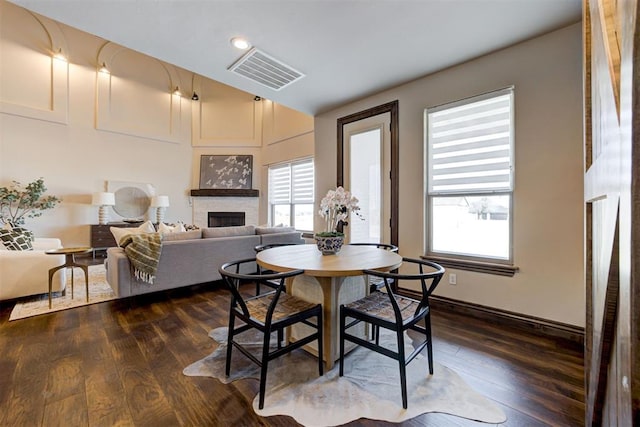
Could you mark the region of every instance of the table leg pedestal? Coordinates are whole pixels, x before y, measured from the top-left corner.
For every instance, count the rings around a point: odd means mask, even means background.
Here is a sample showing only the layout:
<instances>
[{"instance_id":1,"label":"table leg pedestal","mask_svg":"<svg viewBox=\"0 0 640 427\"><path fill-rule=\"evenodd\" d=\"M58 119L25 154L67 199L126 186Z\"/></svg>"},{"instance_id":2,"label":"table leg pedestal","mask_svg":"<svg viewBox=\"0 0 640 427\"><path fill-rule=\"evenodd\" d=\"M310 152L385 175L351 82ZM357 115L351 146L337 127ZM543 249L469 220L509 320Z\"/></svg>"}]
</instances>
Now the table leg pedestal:
<instances>
[{"instance_id":1,"label":"table leg pedestal","mask_svg":"<svg viewBox=\"0 0 640 427\"><path fill-rule=\"evenodd\" d=\"M315 277L302 275L294 277L292 283L288 283L288 292L295 296L308 301L322 304L323 310L323 358L327 370L331 370L339 356L339 305L348 303L364 297L366 292L366 276L330 277ZM288 333L288 339L295 340L297 336L303 337L309 334L313 329L305 330L306 326L302 325L294 325ZM317 345L313 343L303 347L308 351L317 356ZM346 352L350 351L355 345L347 344ZM362 325L362 337L366 339L366 331Z\"/></svg>"}]
</instances>

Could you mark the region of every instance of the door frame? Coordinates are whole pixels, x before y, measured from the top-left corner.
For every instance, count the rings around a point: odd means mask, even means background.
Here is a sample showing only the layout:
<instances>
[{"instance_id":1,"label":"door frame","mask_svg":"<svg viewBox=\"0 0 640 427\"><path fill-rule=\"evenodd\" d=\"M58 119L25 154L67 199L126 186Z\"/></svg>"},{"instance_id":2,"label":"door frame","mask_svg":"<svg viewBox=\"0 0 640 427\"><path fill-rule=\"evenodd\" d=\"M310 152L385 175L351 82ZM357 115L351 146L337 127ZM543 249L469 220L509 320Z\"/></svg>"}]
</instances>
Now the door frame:
<instances>
[{"instance_id":1,"label":"door frame","mask_svg":"<svg viewBox=\"0 0 640 427\"><path fill-rule=\"evenodd\" d=\"M399 202L399 139L398 100L390 102L346 116L337 119L337 186L344 186L344 126L360 120L386 113L390 113L391 118L390 133L390 157L391 170L390 175L391 185L390 204L391 204L390 233L391 244L398 246Z\"/></svg>"}]
</instances>

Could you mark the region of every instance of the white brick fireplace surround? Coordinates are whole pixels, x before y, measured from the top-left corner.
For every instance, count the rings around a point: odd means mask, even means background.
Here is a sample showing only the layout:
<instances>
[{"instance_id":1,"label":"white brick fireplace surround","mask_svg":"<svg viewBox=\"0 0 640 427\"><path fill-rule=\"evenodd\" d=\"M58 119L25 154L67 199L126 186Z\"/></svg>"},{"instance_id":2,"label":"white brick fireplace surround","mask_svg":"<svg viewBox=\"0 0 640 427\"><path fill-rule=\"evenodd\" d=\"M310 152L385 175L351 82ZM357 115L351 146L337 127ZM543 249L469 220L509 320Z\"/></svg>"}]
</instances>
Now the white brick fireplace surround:
<instances>
[{"instance_id":1,"label":"white brick fireplace surround","mask_svg":"<svg viewBox=\"0 0 640 427\"><path fill-rule=\"evenodd\" d=\"M194 196L192 191L192 220L195 225L201 228L208 228L208 212L245 212L245 225L258 225L259 197L233 197L201 196Z\"/></svg>"}]
</instances>

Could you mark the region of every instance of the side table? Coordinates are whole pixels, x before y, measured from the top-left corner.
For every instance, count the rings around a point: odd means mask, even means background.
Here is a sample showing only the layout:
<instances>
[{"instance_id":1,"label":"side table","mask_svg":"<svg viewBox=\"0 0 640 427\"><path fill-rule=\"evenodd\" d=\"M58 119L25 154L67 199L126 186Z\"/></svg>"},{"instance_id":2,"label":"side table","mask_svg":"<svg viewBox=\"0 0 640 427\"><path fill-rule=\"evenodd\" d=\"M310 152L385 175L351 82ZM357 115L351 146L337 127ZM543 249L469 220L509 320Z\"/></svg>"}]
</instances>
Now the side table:
<instances>
[{"instance_id":1,"label":"side table","mask_svg":"<svg viewBox=\"0 0 640 427\"><path fill-rule=\"evenodd\" d=\"M89 293L88 270L87 265L77 263L74 256L77 254L86 254L91 252L94 250L89 247L77 247L73 248L59 248L45 251L46 254L53 255L65 254L65 263L60 266L49 269L49 308L52 308L52 279L55 272L63 268L71 267L71 296L73 300L74 278L74 267L79 267L84 271L86 288L86 301L89 302Z\"/></svg>"}]
</instances>

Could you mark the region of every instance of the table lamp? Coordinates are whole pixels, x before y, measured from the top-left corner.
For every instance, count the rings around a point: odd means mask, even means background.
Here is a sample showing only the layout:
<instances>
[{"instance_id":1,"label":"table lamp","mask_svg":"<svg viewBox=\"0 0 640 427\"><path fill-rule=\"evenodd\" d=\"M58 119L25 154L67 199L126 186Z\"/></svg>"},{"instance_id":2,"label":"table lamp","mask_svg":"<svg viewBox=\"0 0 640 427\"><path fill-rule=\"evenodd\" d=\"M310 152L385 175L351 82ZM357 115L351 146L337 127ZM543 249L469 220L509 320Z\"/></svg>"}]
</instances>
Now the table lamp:
<instances>
[{"instance_id":1,"label":"table lamp","mask_svg":"<svg viewBox=\"0 0 640 427\"><path fill-rule=\"evenodd\" d=\"M108 223L108 212L107 210L108 206L115 206L115 194L107 192L98 192L92 194L92 205L99 206L99 224L103 225Z\"/></svg>"},{"instance_id":2,"label":"table lamp","mask_svg":"<svg viewBox=\"0 0 640 427\"><path fill-rule=\"evenodd\" d=\"M156 208L156 221L159 225L163 220L165 209L170 206L169 201L169 197L165 195L156 196L152 197L151 206Z\"/></svg>"}]
</instances>

